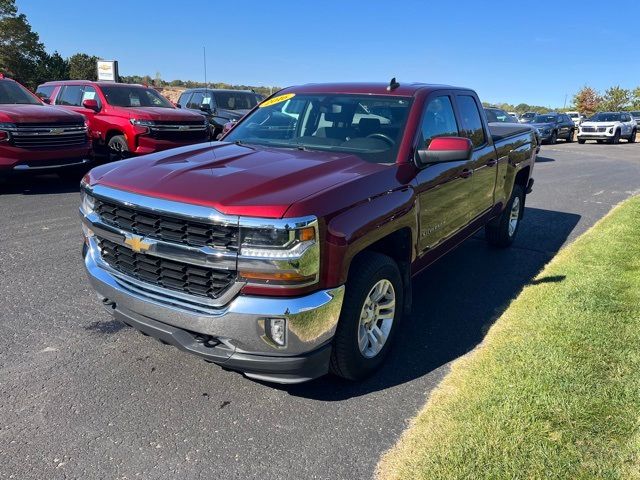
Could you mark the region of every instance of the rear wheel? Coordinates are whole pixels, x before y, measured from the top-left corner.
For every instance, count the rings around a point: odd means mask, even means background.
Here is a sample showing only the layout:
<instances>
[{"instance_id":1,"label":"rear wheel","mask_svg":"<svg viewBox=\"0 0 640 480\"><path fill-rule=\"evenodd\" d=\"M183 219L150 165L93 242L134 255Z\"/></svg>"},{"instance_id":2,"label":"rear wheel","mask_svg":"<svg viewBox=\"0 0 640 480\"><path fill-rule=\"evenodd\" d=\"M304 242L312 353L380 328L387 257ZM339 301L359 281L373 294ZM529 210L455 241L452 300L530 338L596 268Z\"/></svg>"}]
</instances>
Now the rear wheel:
<instances>
[{"instance_id":1,"label":"rear wheel","mask_svg":"<svg viewBox=\"0 0 640 480\"><path fill-rule=\"evenodd\" d=\"M578 143L581 144L585 144L586 140L582 139L578 139Z\"/></svg>"},{"instance_id":2,"label":"rear wheel","mask_svg":"<svg viewBox=\"0 0 640 480\"><path fill-rule=\"evenodd\" d=\"M387 356L403 310L403 282L398 266L394 260L387 256L376 252L364 252L356 258L351 266L339 322L334 336L330 368L333 374L349 380L360 380L370 375L381 366Z\"/></svg>"},{"instance_id":3,"label":"rear wheel","mask_svg":"<svg viewBox=\"0 0 640 480\"><path fill-rule=\"evenodd\" d=\"M512 194L507 204L505 209L500 216L485 226L485 236L490 245L503 248L510 246L513 242L517 234L524 205L524 190L521 185L515 184L513 190Z\"/></svg>"},{"instance_id":4,"label":"rear wheel","mask_svg":"<svg viewBox=\"0 0 640 480\"><path fill-rule=\"evenodd\" d=\"M611 141L612 144L619 144L619 143L621 136L620 130L616 130L613 137Z\"/></svg>"},{"instance_id":5,"label":"rear wheel","mask_svg":"<svg viewBox=\"0 0 640 480\"><path fill-rule=\"evenodd\" d=\"M574 129L570 130L569 134L566 140L568 143L573 142L574 136Z\"/></svg>"},{"instance_id":6,"label":"rear wheel","mask_svg":"<svg viewBox=\"0 0 640 480\"><path fill-rule=\"evenodd\" d=\"M124 136L122 135L113 135L108 142L107 146L108 150L108 159L110 162L124 159L129 156L129 150L128 145Z\"/></svg>"}]
</instances>

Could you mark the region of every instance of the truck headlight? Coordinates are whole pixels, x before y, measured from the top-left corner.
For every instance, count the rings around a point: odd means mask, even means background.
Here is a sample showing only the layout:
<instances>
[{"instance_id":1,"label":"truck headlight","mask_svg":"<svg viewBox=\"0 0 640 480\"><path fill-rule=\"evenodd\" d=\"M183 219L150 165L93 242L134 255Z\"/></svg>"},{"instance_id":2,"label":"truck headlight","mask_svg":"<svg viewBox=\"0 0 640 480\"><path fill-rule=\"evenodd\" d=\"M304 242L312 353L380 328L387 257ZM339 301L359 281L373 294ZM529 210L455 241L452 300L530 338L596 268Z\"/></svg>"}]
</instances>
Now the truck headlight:
<instances>
[{"instance_id":1,"label":"truck headlight","mask_svg":"<svg viewBox=\"0 0 640 480\"><path fill-rule=\"evenodd\" d=\"M83 188L80 193L81 197L80 210L82 214L86 216L94 212L95 206L95 198L88 193Z\"/></svg>"},{"instance_id":2,"label":"truck headlight","mask_svg":"<svg viewBox=\"0 0 640 480\"><path fill-rule=\"evenodd\" d=\"M241 221L240 229L241 243L238 264L239 276L250 283L266 286L297 287L306 286L318 281L319 271L319 257L318 222L313 216L305 219L296 219L276 221L273 225L246 225Z\"/></svg>"}]
</instances>

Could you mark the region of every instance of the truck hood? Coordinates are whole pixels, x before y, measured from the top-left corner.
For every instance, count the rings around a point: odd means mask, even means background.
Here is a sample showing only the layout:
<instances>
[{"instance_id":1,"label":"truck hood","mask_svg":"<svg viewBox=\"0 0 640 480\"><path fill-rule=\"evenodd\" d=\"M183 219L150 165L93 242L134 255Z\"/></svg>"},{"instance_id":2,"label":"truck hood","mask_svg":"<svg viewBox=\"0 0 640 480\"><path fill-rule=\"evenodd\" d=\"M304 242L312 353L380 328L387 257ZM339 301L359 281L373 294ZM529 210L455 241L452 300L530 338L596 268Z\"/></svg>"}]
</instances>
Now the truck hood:
<instances>
[{"instance_id":1,"label":"truck hood","mask_svg":"<svg viewBox=\"0 0 640 480\"><path fill-rule=\"evenodd\" d=\"M539 129L548 128L553 128L555 125L552 123L528 123L529 126Z\"/></svg>"},{"instance_id":2,"label":"truck hood","mask_svg":"<svg viewBox=\"0 0 640 480\"><path fill-rule=\"evenodd\" d=\"M90 172L89 181L91 185L97 184L159 198L212 207L224 214L281 218L293 203L335 185L382 170L386 166L367 162L352 154L287 149L238 145L221 141L184 147L105 165L95 168Z\"/></svg>"},{"instance_id":3,"label":"truck hood","mask_svg":"<svg viewBox=\"0 0 640 480\"><path fill-rule=\"evenodd\" d=\"M192 121L197 120L202 121L202 115L184 110L176 108L150 107L111 107L111 113L126 118L145 120L164 121Z\"/></svg>"},{"instance_id":4,"label":"truck hood","mask_svg":"<svg viewBox=\"0 0 640 480\"><path fill-rule=\"evenodd\" d=\"M81 123L85 120L82 115L51 106L45 105L7 104L0 104L0 122L15 123L54 123L76 122Z\"/></svg>"}]
</instances>

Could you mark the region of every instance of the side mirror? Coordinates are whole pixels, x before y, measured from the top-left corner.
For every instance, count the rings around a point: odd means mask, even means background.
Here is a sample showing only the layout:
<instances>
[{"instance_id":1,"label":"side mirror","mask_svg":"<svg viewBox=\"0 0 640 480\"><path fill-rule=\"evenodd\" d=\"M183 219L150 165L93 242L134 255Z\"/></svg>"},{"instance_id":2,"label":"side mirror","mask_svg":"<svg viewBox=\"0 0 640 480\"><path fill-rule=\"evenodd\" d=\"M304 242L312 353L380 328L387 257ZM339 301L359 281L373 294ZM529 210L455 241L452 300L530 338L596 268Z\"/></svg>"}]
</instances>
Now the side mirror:
<instances>
[{"instance_id":1,"label":"side mirror","mask_svg":"<svg viewBox=\"0 0 640 480\"><path fill-rule=\"evenodd\" d=\"M87 109L89 109L97 112L100 109L98 103L95 99L87 99L82 102L82 106Z\"/></svg>"},{"instance_id":2,"label":"side mirror","mask_svg":"<svg viewBox=\"0 0 640 480\"><path fill-rule=\"evenodd\" d=\"M176 103L175 106L178 108L182 108L182 105L180 103Z\"/></svg>"},{"instance_id":3,"label":"side mirror","mask_svg":"<svg viewBox=\"0 0 640 480\"><path fill-rule=\"evenodd\" d=\"M41 100L46 104L51 104L51 99L47 97L42 97Z\"/></svg>"},{"instance_id":4,"label":"side mirror","mask_svg":"<svg viewBox=\"0 0 640 480\"><path fill-rule=\"evenodd\" d=\"M420 169L430 164L458 161L462 161L470 159L473 148L472 142L468 138L456 137L435 137L431 142L427 149L417 149L415 156L415 163Z\"/></svg>"}]
</instances>

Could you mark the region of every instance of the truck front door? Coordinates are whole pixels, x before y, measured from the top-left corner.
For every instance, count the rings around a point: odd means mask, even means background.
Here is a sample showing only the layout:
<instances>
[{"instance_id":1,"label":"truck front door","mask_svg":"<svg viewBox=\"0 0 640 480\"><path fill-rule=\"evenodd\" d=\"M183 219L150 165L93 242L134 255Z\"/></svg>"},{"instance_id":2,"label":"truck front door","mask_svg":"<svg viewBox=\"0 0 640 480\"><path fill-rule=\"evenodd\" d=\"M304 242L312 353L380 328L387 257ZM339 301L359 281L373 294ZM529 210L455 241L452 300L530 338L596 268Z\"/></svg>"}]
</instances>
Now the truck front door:
<instances>
[{"instance_id":1,"label":"truck front door","mask_svg":"<svg viewBox=\"0 0 640 480\"><path fill-rule=\"evenodd\" d=\"M467 160L429 165L419 171L416 176L416 185L419 202L419 232L418 249L421 254L436 246L454 234L467 224L472 208L469 196L473 172L473 160ZM426 149L433 138L447 136L460 136L460 131L453 107L453 95L445 92L436 92L426 100L421 123L420 136L417 147Z\"/></svg>"},{"instance_id":2,"label":"truck front door","mask_svg":"<svg viewBox=\"0 0 640 480\"><path fill-rule=\"evenodd\" d=\"M497 175L497 155L488 131L482 119L480 112L482 107L475 96L464 92L456 95L456 101L461 135L470 139L473 145L473 150L471 158L471 166L473 173L473 177L467 186L467 193L469 205L467 223L491 208L494 204L494 197Z\"/></svg>"}]
</instances>

